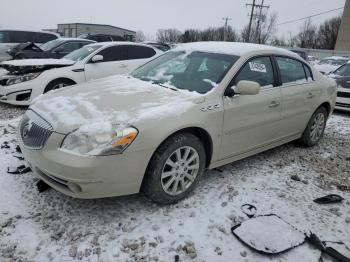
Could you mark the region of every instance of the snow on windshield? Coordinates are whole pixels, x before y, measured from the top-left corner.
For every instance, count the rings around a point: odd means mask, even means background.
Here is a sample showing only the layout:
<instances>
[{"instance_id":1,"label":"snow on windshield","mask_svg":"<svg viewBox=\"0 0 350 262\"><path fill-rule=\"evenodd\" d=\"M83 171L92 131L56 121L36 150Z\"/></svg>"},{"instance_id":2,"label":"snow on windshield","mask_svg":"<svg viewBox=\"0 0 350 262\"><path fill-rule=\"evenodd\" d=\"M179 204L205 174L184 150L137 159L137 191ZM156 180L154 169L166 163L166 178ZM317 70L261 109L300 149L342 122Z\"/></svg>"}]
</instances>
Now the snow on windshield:
<instances>
[{"instance_id":1,"label":"snow on windshield","mask_svg":"<svg viewBox=\"0 0 350 262\"><path fill-rule=\"evenodd\" d=\"M233 55L216 53L212 53L193 51L188 52L184 51L178 51L174 52L169 52L155 59L134 71L131 76L139 79L178 89L183 89L196 92L203 94L208 92L216 86L221 81L233 64L237 61L238 57Z\"/></svg>"}]
</instances>

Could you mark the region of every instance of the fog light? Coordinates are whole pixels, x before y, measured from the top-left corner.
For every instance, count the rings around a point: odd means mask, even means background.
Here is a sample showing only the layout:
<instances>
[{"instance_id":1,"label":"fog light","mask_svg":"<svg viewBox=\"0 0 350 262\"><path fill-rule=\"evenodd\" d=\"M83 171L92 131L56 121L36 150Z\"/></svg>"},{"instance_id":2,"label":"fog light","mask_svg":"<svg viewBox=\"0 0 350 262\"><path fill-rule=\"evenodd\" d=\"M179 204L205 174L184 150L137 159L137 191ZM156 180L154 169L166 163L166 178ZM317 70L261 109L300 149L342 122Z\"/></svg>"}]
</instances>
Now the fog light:
<instances>
[{"instance_id":1,"label":"fog light","mask_svg":"<svg viewBox=\"0 0 350 262\"><path fill-rule=\"evenodd\" d=\"M82 190L82 188L77 184L70 182L68 182L67 185L70 190L75 193L80 193Z\"/></svg>"}]
</instances>

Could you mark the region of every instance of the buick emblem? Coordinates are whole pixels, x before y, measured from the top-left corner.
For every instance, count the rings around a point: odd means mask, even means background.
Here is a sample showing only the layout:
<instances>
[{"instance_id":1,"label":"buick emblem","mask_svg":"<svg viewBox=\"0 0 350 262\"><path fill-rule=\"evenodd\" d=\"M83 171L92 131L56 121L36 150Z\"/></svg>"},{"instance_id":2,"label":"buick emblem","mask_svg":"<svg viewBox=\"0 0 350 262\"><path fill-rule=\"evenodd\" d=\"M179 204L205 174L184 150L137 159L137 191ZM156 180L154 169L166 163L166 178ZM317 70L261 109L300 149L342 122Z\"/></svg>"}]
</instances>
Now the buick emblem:
<instances>
[{"instance_id":1,"label":"buick emblem","mask_svg":"<svg viewBox=\"0 0 350 262\"><path fill-rule=\"evenodd\" d=\"M23 128L22 133L23 138L27 138L29 134L31 126L28 122Z\"/></svg>"}]
</instances>

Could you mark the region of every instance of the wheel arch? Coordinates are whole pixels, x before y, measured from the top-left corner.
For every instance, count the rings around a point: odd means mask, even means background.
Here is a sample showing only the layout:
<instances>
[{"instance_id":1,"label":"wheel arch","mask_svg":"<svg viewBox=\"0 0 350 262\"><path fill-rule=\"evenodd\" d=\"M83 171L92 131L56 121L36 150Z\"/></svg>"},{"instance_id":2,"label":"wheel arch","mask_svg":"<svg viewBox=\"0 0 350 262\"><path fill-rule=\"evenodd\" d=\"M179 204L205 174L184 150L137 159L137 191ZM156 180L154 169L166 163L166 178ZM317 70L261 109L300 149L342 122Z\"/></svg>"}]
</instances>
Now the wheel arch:
<instances>
[{"instance_id":1,"label":"wheel arch","mask_svg":"<svg viewBox=\"0 0 350 262\"><path fill-rule=\"evenodd\" d=\"M57 78L56 78L52 80L49 81L45 87L43 93L46 93L47 91L48 86L54 82L57 81L66 81L71 83L73 85L78 83L70 78L66 77L59 77Z\"/></svg>"},{"instance_id":2,"label":"wheel arch","mask_svg":"<svg viewBox=\"0 0 350 262\"><path fill-rule=\"evenodd\" d=\"M326 109L327 113L327 116L328 118L331 112L331 104L328 102L323 102L323 103L319 105L319 107L314 111L316 112L319 108L324 107Z\"/></svg>"}]
</instances>

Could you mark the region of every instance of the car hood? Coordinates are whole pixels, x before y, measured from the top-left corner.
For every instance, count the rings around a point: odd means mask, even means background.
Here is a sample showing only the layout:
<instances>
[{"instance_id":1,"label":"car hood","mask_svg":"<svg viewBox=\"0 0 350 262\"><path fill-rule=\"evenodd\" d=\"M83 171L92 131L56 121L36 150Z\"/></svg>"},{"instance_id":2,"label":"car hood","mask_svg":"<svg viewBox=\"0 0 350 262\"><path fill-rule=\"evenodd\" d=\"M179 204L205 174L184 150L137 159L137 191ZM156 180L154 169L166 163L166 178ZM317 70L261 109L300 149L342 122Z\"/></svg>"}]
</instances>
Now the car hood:
<instances>
[{"instance_id":1,"label":"car hood","mask_svg":"<svg viewBox=\"0 0 350 262\"><path fill-rule=\"evenodd\" d=\"M338 66L327 64L315 64L314 66L318 71L322 73L327 74L337 69L338 68L340 67Z\"/></svg>"},{"instance_id":2,"label":"car hood","mask_svg":"<svg viewBox=\"0 0 350 262\"><path fill-rule=\"evenodd\" d=\"M52 124L55 132L66 134L80 127L86 130L93 130L116 124L140 126L143 121L157 121L164 117L179 117L193 106L205 100L204 96L197 93L182 90L176 91L154 84L136 79L130 76L114 76L78 85L66 87L53 91L41 96L33 102L30 108Z\"/></svg>"},{"instance_id":3,"label":"car hood","mask_svg":"<svg viewBox=\"0 0 350 262\"><path fill-rule=\"evenodd\" d=\"M17 60L7 61L0 63L0 67L2 67L7 70L11 73L16 74L23 74L27 73L44 71L49 69L54 68L69 66L75 64L75 61L70 60L66 59L25 59L23 60Z\"/></svg>"}]
</instances>

